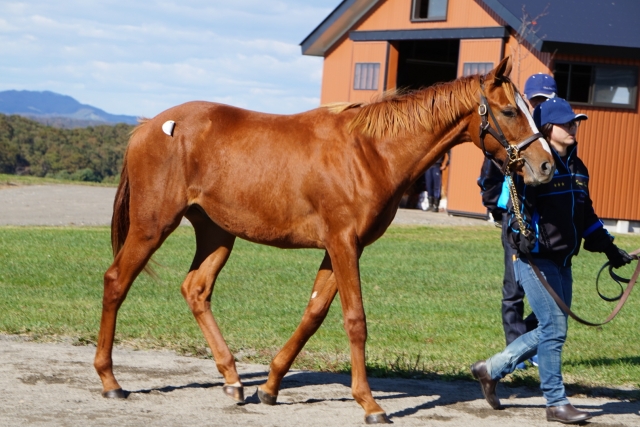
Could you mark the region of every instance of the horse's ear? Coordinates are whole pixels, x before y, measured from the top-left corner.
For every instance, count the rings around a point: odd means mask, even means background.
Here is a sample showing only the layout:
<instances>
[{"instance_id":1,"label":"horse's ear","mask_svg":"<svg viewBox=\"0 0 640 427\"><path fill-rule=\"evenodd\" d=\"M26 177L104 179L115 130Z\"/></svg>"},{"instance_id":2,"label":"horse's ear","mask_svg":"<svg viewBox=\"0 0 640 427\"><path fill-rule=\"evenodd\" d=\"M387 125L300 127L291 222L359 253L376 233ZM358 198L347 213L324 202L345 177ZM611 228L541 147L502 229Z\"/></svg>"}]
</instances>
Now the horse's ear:
<instances>
[{"instance_id":1,"label":"horse's ear","mask_svg":"<svg viewBox=\"0 0 640 427\"><path fill-rule=\"evenodd\" d=\"M494 79L499 80L503 80L504 77L508 77L511 72L512 68L512 62L510 56L506 56L489 74L493 74Z\"/></svg>"}]
</instances>

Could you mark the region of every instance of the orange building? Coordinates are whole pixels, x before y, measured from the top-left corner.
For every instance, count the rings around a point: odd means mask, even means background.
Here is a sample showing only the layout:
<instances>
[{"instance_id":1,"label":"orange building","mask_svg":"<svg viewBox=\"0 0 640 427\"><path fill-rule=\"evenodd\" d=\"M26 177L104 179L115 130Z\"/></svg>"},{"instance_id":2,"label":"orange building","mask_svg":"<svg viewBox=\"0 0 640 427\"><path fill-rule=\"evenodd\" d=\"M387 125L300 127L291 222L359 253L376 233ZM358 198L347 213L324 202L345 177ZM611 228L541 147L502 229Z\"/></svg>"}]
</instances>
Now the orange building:
<instances>
[{"instance_id":1,"label":"orange building","mask_svg":"<svg viewBox=\"0 0 640 427\"><path fill-rule=\"evenodd\" d=\"M576 112L589 115L578 132L580 156L591 172L590 188L596 211L608 228L620 232L640 232L640 197L636 196L640 175L640 118L637 95L640 60L640 2L633 0L619 0L615 2L559 0L550 3L531 0L344 0L301 44L303 54L324 57L321 103L370 101L390 88L418 88L470 74L485 73L506 56L511 55L515 66L510 77L521 89L530 74L541 72L553 75L558 83L559 95L569 101ZM447 211L452 215L487 216L476 183L483 159L482 152L469 143L453 148L445 193L447 197Z\"/></svg>"}]
</instances>

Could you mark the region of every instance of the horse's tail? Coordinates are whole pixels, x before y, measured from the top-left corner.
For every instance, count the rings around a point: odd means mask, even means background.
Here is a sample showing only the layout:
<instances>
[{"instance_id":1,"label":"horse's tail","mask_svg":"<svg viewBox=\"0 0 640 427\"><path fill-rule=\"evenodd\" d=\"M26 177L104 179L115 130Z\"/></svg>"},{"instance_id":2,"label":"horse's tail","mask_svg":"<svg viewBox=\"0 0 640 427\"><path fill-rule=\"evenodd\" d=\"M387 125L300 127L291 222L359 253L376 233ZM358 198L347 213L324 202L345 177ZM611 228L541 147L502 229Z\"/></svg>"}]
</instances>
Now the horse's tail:
<instances>
[{"instance_id":1,"label":"horse's tail","mask_svg":"<svg viewBox=\"0 0 640 427\"><path fill-rule=\"evenodd\" d=\"M111 226L111 237L112 249L114 257L117 255L124 245L130 226L129 210L130 206L130 187L127 166L127 160L129 149L133 140L139 132L139 131L150 119L142 118L138 119L139 124L131 131L128 145L123 158L123 163L118 187L115 198Z\"/></svg>"},{"instance_id":2,"label":"horse's tail","mask_svg":"<svg viewBox=\"0 0 640 427\"><path fill-rule=\"evenodd\" d=\"M111 242L114 259L116 257L124 245L130 228L130 183L128 175L127 160L129 151L129 147L134 138L143 125L149 120L147 119L138 119L140 124L133 129L127 149L124 154L123 163L120 179L114 202L113 214L111 224ZM143 270L154 278L158 277L151 267L147 265Z\"/></svg>"},{"instance_id":3,"label":"horse's tail","mask_svg":"<svg viewBox=\"0 0 640 427\"><path fill-rule=\"evenodd\" d=\"M123 246L128 233L130 224L129 213L129 203L130 191L127 167L127 152L125 152L119 184L114 202L113 214L111 224L111 241L114 258Z\"/></svg>"}]
</instances>

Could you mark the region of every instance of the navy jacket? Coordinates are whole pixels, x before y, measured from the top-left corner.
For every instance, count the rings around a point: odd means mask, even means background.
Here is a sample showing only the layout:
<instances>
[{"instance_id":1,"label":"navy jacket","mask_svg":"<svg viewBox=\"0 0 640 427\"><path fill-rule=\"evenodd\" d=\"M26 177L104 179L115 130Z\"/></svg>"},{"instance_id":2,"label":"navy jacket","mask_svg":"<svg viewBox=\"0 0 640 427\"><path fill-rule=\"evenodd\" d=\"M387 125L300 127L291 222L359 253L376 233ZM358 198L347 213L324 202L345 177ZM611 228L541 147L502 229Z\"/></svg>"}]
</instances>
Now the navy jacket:
<instances>
[{"instance_id":1,"label":"navy jacket","mask_svg":"<svg viewBox=\"0 0 640 427\"><path fill-rule=\"evenodd\" d=\"M548 183L534 187L525 185L521 177L516 176L516 186L521 207L522 216L528 229L535 233L536 239L535 246L531 252L533 256L549 259L561 266L570 266L572 257L578 254L582 240L585 240L584 249L594 252L603 252L612 245L613 238L604 228L603 224L594 211L588 188L589 176L587 168L577 156L577 145L575 144L568 149L567 156L563 159L552 149L556 166L556 170L552 180ZM518 222L513 212L513 207L510 200L507 203L509 227L507 231L513 246L517 249L521 237Z\"/></svg>"}]
</instances>

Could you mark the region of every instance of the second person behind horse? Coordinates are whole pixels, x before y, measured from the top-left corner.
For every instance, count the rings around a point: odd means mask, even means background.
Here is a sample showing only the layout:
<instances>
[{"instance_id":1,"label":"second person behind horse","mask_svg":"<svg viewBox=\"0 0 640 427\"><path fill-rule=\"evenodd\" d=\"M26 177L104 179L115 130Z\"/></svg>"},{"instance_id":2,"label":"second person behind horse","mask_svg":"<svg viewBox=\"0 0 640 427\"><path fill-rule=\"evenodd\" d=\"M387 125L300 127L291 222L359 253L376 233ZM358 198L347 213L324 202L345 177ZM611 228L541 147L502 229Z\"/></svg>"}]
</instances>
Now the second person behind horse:
<instances>
[{"instance_id":1,"label":"second person behind horse","mask_svg":"<svg viewBox=\"0 0 640 427\"><path fill-rule=\"evenodd\" d=\"M449 153L447 152L441 157L425 172L426 192L427 190L429 205L426 210L428 211L439 212L439 208L441 199L442 181L442 174L449 164Z\"/></svg>"}]
</instances>

